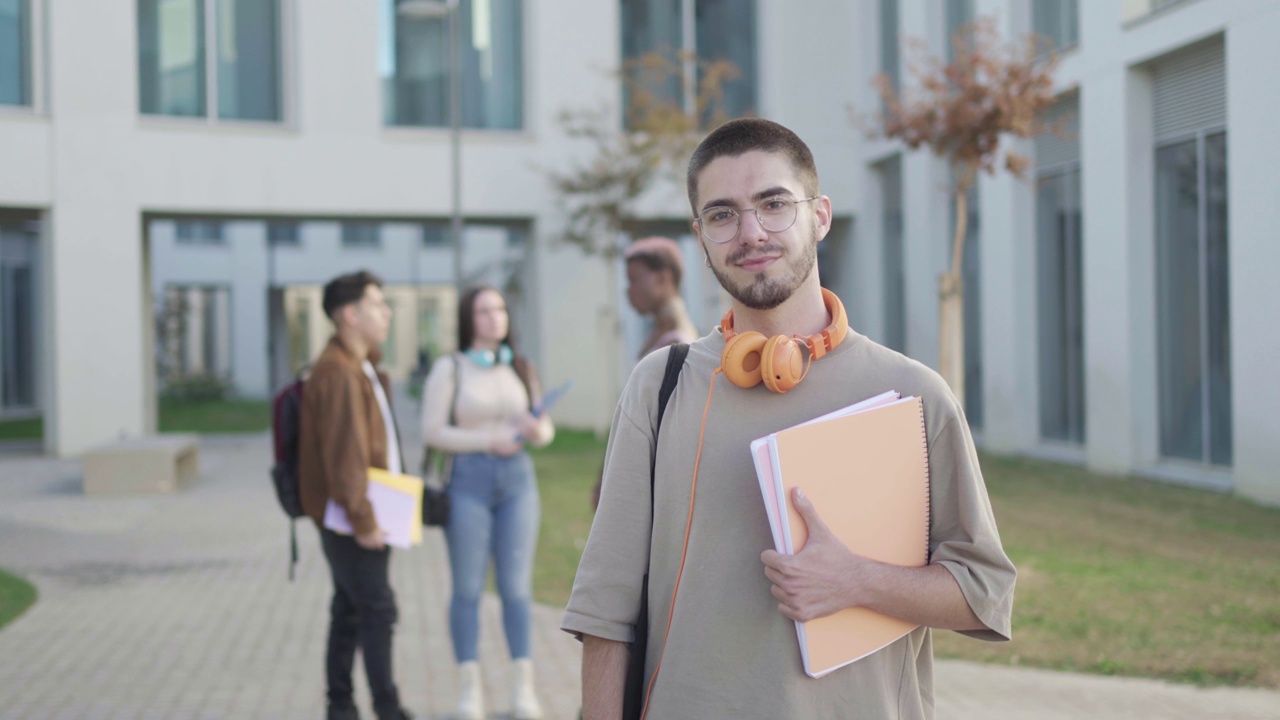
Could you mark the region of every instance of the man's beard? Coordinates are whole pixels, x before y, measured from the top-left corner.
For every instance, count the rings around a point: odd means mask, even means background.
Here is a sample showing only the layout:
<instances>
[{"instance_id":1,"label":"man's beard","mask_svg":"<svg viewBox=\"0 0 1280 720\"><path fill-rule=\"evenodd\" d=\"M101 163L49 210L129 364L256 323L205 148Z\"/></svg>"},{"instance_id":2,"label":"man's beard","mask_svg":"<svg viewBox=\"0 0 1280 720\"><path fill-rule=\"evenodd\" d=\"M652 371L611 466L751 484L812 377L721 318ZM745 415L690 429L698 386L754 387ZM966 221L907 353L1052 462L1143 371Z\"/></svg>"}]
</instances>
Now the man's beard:
<instances>
[{"instance_id":1,"label":"man's beard","mask_svg":"<svg viewBox=\"0 0 1280 720\"><path fill-rule=\"evenodd\" d=\"M786 264L788 272L779 277L768 278L762 273L757 273L749 283L744 285L736 284L712 263L711 270L723 288L736 300L748 308L755 310L769 310L778 306L791 297L809 275L815 265L817 256L817 234L815 230L813 241L802 247L797 255L789 256L783 246L771 242L761 247L742 248L726 258L726 265L731 266L751 254L767 254L782 253L779 259Z\"/></svg>"}]
</instances>

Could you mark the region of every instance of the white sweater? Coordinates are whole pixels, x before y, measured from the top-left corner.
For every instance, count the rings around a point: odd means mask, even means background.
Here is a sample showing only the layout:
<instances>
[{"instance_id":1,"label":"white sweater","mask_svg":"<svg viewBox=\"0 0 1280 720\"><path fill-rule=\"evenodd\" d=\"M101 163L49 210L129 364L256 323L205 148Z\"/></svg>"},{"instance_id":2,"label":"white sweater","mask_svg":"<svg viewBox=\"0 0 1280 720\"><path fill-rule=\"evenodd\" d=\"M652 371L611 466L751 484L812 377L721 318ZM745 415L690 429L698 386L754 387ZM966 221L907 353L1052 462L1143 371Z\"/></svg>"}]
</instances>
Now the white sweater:
<instances>
[{"instance_id":1,"label":"white sweater","mask_svg":"<svg viewBox=\"0 0 1280 720\"><path fill-rule=\"evenodd\" d=\"M512 422L531 406L528 394L518 375L510 365L502 364L484 368L459 353L439 358L433 365L425 384L422 407L423 441L429 446L449 453L488 452L496 439L515 436L516 430ZM554 438L554 427L550 418L545 415L539 419L536 436L524 439L533 447L545 447ZM450 401L454 396L454 365L456 361L459 386L454 413L454 424L449 425Z\"/></svg>"}]
</instances>

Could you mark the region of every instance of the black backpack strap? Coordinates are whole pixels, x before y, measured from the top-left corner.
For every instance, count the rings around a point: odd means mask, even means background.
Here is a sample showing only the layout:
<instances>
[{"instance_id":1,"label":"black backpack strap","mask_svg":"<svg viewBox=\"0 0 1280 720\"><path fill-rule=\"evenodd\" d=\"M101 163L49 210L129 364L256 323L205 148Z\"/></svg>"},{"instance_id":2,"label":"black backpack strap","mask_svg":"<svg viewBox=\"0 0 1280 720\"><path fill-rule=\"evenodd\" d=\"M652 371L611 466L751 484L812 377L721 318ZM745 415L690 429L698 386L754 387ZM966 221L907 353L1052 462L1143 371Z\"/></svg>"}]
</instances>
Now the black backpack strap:
<instances>
[{"instance_id":1,"label":"black backpack strap","mask_svg":"<svg viewBox=\"0 0 1280 720\"><path fill-rule=\"evenodd\" d=\"M668 355L668 360L662 384L659 393L659 401L653 448L651 456L650 484L651 526L652 528L652 513L654 506L654 497L657 444L658 436L667 404L678 382L681 371L690 346L684 343L671 345Z\"/></svg>"},{"instance_id":2,"label":"black backpack strap","mask_svg":"<svg viewBox=\"0 0 1280 720\"><path fill-rule=\"evenodd\" d=\"M648 614L649 574L647 566L642 582L639 613L635 624L635 634L630 650L629 663L625 680L623 720L639 720L643 706L645 671L645 656L649 629ZM650 508L651 534L653 525L657 445L658 435L667 404L677 384L684 362L689 350L689 345L681 343L670 346L665 373L660 390L657 420L651 455L650 478Z\"/></svg>"}]
</instances>

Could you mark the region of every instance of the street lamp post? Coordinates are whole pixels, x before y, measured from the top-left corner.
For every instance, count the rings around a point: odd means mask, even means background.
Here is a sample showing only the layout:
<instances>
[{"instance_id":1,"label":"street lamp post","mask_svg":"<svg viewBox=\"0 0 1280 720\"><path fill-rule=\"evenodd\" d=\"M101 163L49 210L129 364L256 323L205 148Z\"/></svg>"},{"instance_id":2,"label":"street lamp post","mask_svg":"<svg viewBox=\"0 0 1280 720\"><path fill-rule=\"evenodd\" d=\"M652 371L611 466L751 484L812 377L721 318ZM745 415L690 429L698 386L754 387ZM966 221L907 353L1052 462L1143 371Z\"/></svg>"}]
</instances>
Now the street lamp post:
<instances>
[{"instance_id":1,"label":"street lamp post","mask_svg":"<svg viewBox=\"0 0 1280 720\"><path fill-rule=\"evenodd\" d=\"M460 35L461 20L459 10L459 0L400 0L395 10L400 17L420 19L433 19L447 16L449 25L449 109L451 164L451 204L450 233L453 255L452 279L456 290L460 295L464 281L463 266L463 223L461 197L461 118Z\"/></svg>"}]
</instances>

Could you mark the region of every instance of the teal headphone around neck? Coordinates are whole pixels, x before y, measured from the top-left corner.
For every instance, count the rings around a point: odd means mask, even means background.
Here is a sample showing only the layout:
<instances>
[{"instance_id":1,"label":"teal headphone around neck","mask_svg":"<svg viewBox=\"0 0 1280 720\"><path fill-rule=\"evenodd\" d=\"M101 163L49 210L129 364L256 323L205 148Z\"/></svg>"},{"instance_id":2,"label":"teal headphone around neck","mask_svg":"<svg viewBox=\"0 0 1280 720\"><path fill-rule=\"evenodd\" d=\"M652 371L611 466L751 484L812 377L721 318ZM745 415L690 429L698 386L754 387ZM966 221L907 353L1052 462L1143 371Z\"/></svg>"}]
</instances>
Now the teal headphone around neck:
<instances>
[{"instance_id":1,"label":"teal headphone around neck","mask_svg":"<svg viewBox=\"0 0 1280 720\"><path fill-rule=\"evenodd\" d=\"M499 364L510 365L513 360L513 352L507 344L501 344L496 353L494 351L478 349L473 348L466 351L465 355L476 364L482 367L488 368L493 367Z\"/></svg>"}]
</instances>

